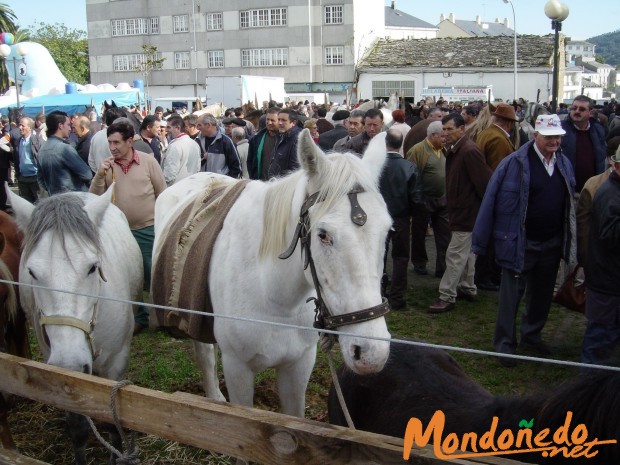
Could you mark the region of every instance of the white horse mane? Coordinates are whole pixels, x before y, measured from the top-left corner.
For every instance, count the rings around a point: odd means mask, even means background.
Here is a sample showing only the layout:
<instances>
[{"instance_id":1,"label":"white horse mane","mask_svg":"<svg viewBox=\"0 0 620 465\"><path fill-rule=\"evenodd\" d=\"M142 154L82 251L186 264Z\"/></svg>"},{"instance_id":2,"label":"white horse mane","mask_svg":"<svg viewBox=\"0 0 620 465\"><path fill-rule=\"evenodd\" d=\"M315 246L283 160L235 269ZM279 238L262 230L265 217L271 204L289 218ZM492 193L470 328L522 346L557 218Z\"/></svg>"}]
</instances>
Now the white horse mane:
<instances>
[{"instance_id":1,"label":"white horse mane","mask_svg":"<svg viewBox=\"0 0 620 465\"><path fill-rule=\"evenodd\" d=\"M293 214L297 215L304 198L294 197L300 181L307 185L308 180L307 176L303 171L299 170L282 179L272 181L264 198L263 229L259 254L259 258L274 257L284 251L293 237L287 237L287 226ZM365 191L378 193L376 181L364 167L361 160L357 156L348 153L342 154L332 153L323 160L322 166L328 169L321 169L313 183L320 186L318 197L311 219L310 228L343 197L356 185L360 185ZM307 192L306 195L311 195L315 192ZM298 210L292 211L293 207Z\"/></svg>"}]
</instances>

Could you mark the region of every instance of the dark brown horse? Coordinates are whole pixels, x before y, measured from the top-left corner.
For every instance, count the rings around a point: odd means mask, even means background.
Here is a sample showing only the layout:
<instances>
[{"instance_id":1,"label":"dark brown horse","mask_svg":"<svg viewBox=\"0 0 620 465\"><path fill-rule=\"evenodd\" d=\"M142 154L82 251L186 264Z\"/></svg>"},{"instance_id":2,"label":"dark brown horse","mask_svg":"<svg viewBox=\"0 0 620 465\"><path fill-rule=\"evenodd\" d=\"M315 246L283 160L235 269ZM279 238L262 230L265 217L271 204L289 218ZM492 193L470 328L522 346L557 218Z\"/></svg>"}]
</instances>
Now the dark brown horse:
<instances>
[{"instance_id":1,"label":"dark brown horse","mask_svg":"<svg viewBox=\"0 0 620 465\"><path fill-rule=\"evenodd\" d=\"M17 286L0 282L0 351L14 355L27 358L31 358L26 320L25 316L19 305L17 294ZM17 281L20 258L20 250L22 237L12 217L4 212L0 211L0 279L11 281ZM0 442L3 447L9 449L15 449L15 444L8 428L7 415L8 403L4 395L0 392Z\"/></svg>"},{"instance_id":2,"label":"dark brown horse","mask_svg":"<svg viewBox=\"0 0 620 465\"><path fill-rule=\"evenodd\" d=\"M567 411L573 412L571 425L586 424L589 440L596 438L600 440L620 439L620 422L618 415L620 411L620 373L601 370L595 370L561 386L552 392L526 397L513 397L495 396L469 378L453 358L442 350L392 343L388 362L380 373L367 376L356 375L344 367L339 368L339 378L346 404L356 428L367 431L403 438L409 421L413 417L418 418L425 429L436 411L441 409L445 415L444 436L454 432L458 437L471 432L481 435L488 431L494 416L500 418L496 430L498 434L507 429L517 433L523 420L535 419L531 425L533 437L545 428L555 431L566 422ZM596 446L597 455L591 458L563 458L561 454L553 458L542 457L540 453L514 455L509 457L518 460L543 464L596 465L620 464L620 447L617 443ZM347 426L332 385L329 397L329 419L332 424Z\"/></svg>"}]
</instances>

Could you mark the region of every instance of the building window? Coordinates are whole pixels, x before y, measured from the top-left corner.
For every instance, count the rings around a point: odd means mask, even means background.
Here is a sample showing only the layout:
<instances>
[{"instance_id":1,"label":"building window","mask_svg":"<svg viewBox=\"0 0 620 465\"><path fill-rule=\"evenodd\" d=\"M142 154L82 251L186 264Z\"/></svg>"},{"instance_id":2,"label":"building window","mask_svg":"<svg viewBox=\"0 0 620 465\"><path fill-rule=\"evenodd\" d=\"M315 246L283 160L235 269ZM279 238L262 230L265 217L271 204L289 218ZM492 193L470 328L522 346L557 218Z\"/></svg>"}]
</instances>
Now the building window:
<instances>
[{"instance_id":1,"label":"building window","mask_svg":"<svg viewBox=\"0 0 620 465\"><path fill-rule=\"evenodd\" d=\"M113 56L113 68L115 72L130 71L134 71L138 70L142 62L146 60L146 54L129 54L127 55L117 55ZM161 52L157 52L154 58L157 59L163 58ZM158 69L162 69L162 63L156 68Z\"/></svg>"},{"instance_id":2,"label":"building window","mask_svg":"<svg viewBox=\"0 0 620 465\"><path fill-rule=\"evenodd\" d=\"M173 16L173 32L176 33L188 32L189 30L189 19L188 15L176 15L178 16Z\"/></svg>"},{"instance_id":3,"label":"building window","mask_svg":"<svg viewBox=\"0 0 620 465\"><path fill-rule=\"evenodd\" d=\"M389 98L394 92L403 97L415 97L415 81L372 81L372 98Z\"/></svg>"},{"instance_id":4,"label":"building window","mask_svg":"<svg viewBox=\"0 0 620 465\"><path fill-rule=\"evenodd\" d=\"M190 69L190 52L176 52L174 53L175 61L175 69Z\"/></svg>"},{"instance_id":5,"label":"building window","mask_svg":"<svg viewBox=\"0 0 620 465\"><path fill-rule=\"evenodd\" d=\"M223 26L222 13L207 13L206 19L207 23L207 30L222 30Z\"/></svg>"},{"instance_id":6,"label":"building window","mask_svg":"<svg viewBox=\"0 0 620 465\"><path fill-rule=\"evenodd\" d=\"M240 14L240 22L241 28L256 28L260 27L283 26L287 25L287 8L271 8L269 9L260 9L241 11Z\"/></svg>"},{"instance_id":7,"label":"building window","mask_svg":"<svg viewBox=\"0 0 620 465\"><path fill-rule=\"evenodd\" d=\"M343 24L343 5L329 5L325 6L324 13L324 24Z\"/></svg>"},{"instance_id":8,"label":"building window","mask_svg":"<svg viewBox=\"0 0 620 465\"><path fill-rule=\"evenodd\" d=\"M288 65L288 48L275 48L273 49L250 49L242 50L242 67L261 67L284 66Z\"/></svg>"},{"instance_id":9,"label":"building window","mask_svg":"<svg viewBox=\"0 0 620 465\"><path fill-rule=\"evenodd\" d=\"M112 36L125 36L136 35L159 34L159 17L153 18L134 18L114 20L111 21L112 27Z\"/></svg>"},{"instance_id":10,"label":"building window","mask_svg":"<svg viewBox=\"0 0 620 465\"><path fill-rule=\"evenodd\" d=\"M153 18L149 18L150 26L150 34L158 34L160 33L159 26L159 17L151 17Z\"/></svg>"},{"instance_id":11,"label":"building window","mask_svg":"<svg viewBox=\"0 0 620 465\"><path fill-rule=\"evenodd\" d=\"M329 46L325 48L325 65L337 65L344 64L344 46Z\"/></svg>"},{"instance_id":12,"label":"building window","mask_svg":"<svg viewBox=\"0 0 620 465\"><path fill-rule=\"evenodd\" d=\"M214 51L208 51L208 68L224 68L224 50L216 50Z\"/></svg>"}]
</instances>

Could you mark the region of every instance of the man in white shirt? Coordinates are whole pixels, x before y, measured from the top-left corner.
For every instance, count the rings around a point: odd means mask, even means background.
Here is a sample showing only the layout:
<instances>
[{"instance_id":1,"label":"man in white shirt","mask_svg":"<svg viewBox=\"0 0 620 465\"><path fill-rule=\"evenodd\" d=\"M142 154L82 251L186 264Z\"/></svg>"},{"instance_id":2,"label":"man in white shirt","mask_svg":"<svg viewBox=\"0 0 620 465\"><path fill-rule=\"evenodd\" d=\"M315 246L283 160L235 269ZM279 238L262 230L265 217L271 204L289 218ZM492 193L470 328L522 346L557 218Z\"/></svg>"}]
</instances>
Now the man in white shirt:
<instances>
[{"instance_id":1,"label":"man in white shirt","mask_svg":"<svg viewBox=\"0 0 620 465\"><path fill-rule=\"evenodd\" d=\"M162 168L167 186L170 186L176 182L197 172L200 170L200 148L196 142L183 132L184 124L183 118L178 115L171 115L168 120L166 129L171 138L162 160Z\"/></svg>"}]
</instances>

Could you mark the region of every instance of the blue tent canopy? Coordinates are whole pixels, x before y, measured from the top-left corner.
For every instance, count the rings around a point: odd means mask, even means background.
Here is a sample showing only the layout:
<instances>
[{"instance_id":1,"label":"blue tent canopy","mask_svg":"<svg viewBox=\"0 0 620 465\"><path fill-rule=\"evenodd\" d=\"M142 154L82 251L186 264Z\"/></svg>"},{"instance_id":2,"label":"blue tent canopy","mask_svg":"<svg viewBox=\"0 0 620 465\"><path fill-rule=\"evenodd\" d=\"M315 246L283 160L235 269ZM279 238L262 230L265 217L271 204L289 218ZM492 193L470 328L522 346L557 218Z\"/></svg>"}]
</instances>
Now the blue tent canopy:
<instances>
[{"instance_id":1,"label":"blue tent canopy","mask_svg":"<svg viewBox=\"0 0 620 465\"><path fill-rule=\"evenodd\" d=\"M84 113L86 109L93 105L98 115L100 115L103 103L106 101L110 104L113 100L118 107L134 105L137 104L139 98L143 105L145 102L143 93L138 94L138 91L119 91L115 92L58 94L35 97L27 100L22 103L23 107L23 113L29 116L34 117L44 109L46 114L52 111L58 110L63 111L70 115L77 113ZM0 113L7 114L9 106L15 106L15 104L0 108Z\"/></svg>"}]
</instances>

